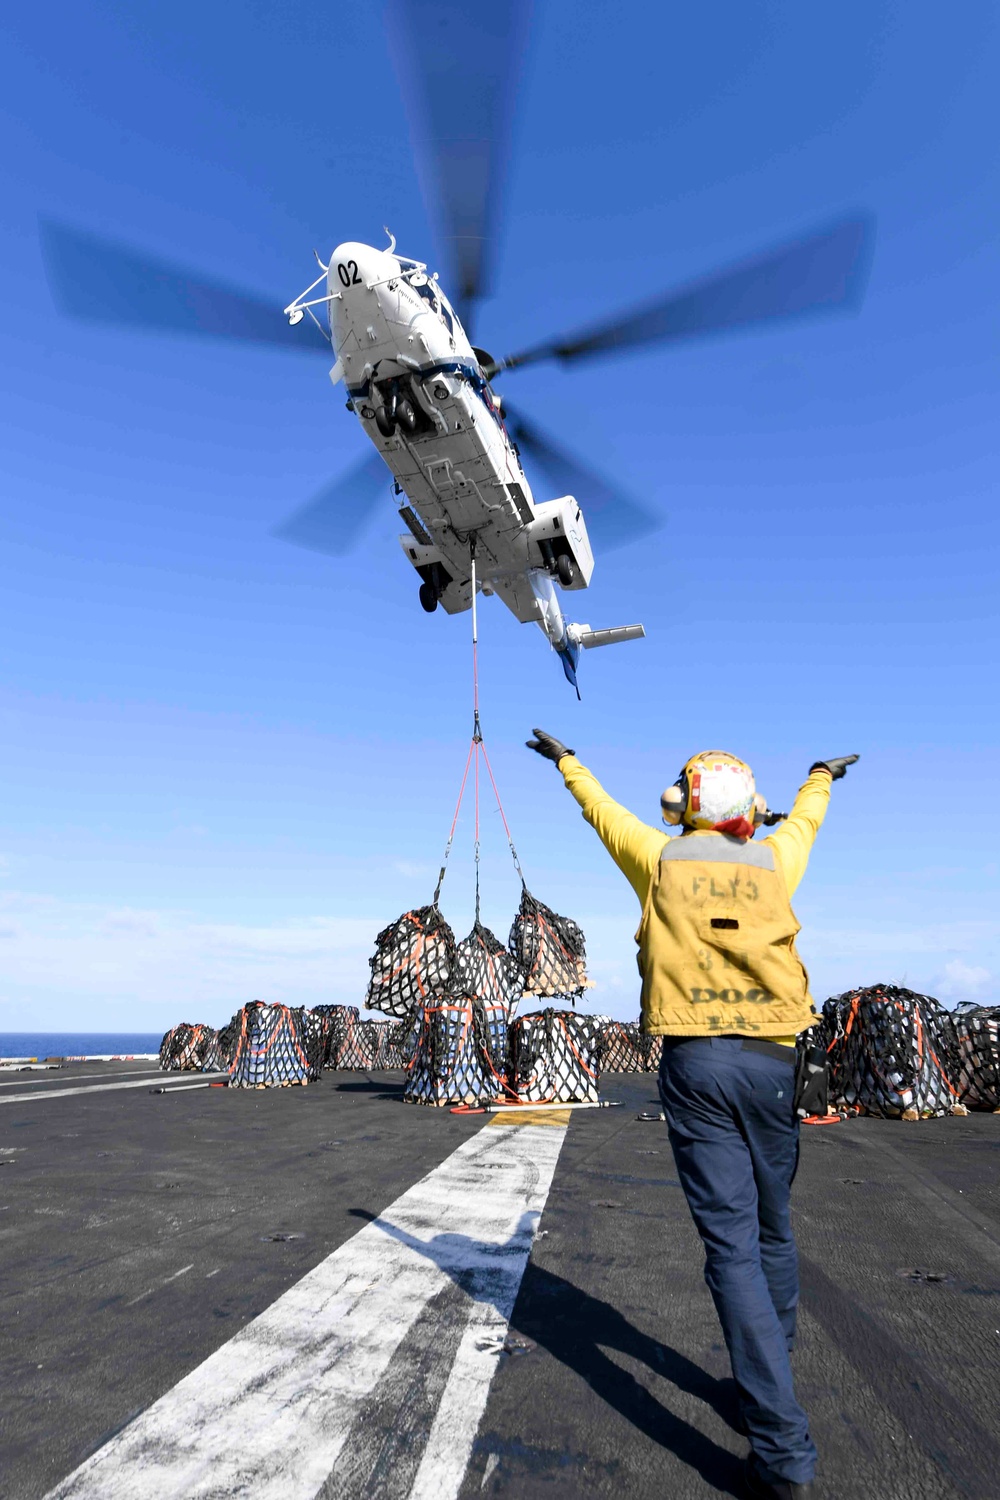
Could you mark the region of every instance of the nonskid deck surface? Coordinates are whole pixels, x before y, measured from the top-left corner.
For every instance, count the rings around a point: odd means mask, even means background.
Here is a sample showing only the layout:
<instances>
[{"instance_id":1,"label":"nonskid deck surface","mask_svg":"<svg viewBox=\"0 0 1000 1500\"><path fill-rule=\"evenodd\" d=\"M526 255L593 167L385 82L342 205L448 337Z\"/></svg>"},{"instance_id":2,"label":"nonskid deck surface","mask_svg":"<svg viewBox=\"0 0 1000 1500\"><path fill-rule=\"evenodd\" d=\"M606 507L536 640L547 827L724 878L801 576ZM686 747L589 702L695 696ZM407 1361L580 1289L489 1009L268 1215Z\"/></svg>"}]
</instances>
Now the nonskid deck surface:
<instances>
[{"instance_id":1,"label":"nonskid deck surface","mask_svg":"<svg viewBox=\"0 0 1000 1500\"><path fill-rule=\"evenodd\" d=\"M231 1091L135 1062L100 1063L0 1078L0 1212L4 1276L0 1371L4 1407L0 1491L5 1497L255 1496L407 1497L608 1497L653 1500L738 1494L742 1453L726 1359L662 1123L637 1121L656 1095L652 1078L609 1076L602 1091L622 1108L529 1118L516 1124L401 1105L401 1074L333 1074L305 1090ZM995 1373L1000 1352L1000 1118L983 1115L909 1125L862 1120L806 1131L794 1203L804 1282L797 1383L811 1417L829 1500L989 1500L1000 1472Z\"/></svg>"}]
</instances>

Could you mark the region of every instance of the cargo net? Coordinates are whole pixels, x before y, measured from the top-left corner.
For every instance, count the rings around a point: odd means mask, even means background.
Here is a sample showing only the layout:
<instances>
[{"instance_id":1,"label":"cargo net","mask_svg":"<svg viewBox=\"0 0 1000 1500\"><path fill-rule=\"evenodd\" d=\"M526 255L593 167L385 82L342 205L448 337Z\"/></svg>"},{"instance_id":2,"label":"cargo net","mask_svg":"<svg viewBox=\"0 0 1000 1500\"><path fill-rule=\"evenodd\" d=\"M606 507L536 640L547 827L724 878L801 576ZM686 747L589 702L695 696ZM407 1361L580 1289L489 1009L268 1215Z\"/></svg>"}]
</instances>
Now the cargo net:
<instances>
[{"instance_id":1,"label":"cargo net","mask_svg":"<svg viewBox=\"0 0 1000 1500\"><path fill-rule=\"evenodd\" d=\"M520 1017L511 1025L508 1048L508 1082L521 1102L597 1102L603 1045L601 1027L594 1017L582 1017L573 1012L546 1009L541 1012Z\"/></svg>"},{"instance_id":2,"label":"cargo net","mask_svg":"<svg viewBox=\"0 0 1000 1500\"><path fill-rule=\"evenodd\" d=\"M475 998L478 1014L478 1023L495 1080L502 1091L505 1079L508 1029L524 990L524 976L520 964L492 932L477 920L468 936L457 945L455 972L459 986L466 994Z\"/></svg>"},{"instance_id":3,"label":"cargo net","mask_svg":"<svg viewBox=\"0 0 1000 1500\"><path fill-rule=\"evenodd\" d=\"M571 919L558 915L531 895L524 886L518 913L512 925L509 942L510 951L524 973L523 995L539 998L562 998L573 1004L592 983L587 977L585 939L581 928Z\"/></svg>"},{"instance_id":4,"label":"cargo net","mask_svg":"<svg viewBox=\"0 0 1000 1500\"><path fill-rule=\"evenodd\" d=\"M952 1056L953 1079L957 1087L960 1101L971 1109L1000 1112L1000 1006L980 1006L967 1002L957 1006L952 1016L954 1044Z\"/></svg>"},{"instance_id":5,"label":"cargo net","mask_svg":"<svg viewBox=\"0 0 1000 1500\"><path fill-rule=\"evenodd\" d=\"M455 955L455 939L452 931L435 904L408 911L380 932L376 940L376 951L370 961L371 975L365 1005L399 1020L411 1016L419 1009L435 1003L444 993L450 981Z\"/></svg>"},{"instance_id":6,"label":"cargo net","mask_svg":"<svg viewBox=\"0 0 1000 1500\"><path fill-rule=\"evenodd\" d=\"M307 1023L305 1011L278 1004L268 1005L261 1002L253 1002L241 1009L233 1019L235 1040L230 1067L229 1087L250 1087L259 1088L309 1083L319 1077L323 1062L321 1028Z\"/></svg>"},{"instance_id":7,"label":"cargo net","mask_svg":"<svg viewBox=\"0 0 1000 1500\"><path fill-rule=\"evenodd\" d=\"M830 1071L828 1094L830 1109L848 1115L864 1114L909 1120L966 1112L947 1073L951 1045L951 1022L948 1014L935 999L890 985L879 985L829 999L823 1007Z\"/></svg>"},{"instance_id":8,"label":"cargo net","mask_svg":"<svg viewBox=\"0 0 1000 1500\"><path fill-rule=\"evenodd\" d=\"M643 1072L658 1073L662 1056L664 1037L659 1035L649 1035L642 1033L639 1040L643 1059Z\"/></svg>"},{"instance_id":9,"label":"cargo net","mask_svg":"<svg viewBox=\"0 0 1000 1500\"><path fill-rule=\"evenodd\" d=\"M414 1055L410 1064L404 1094L405 1102L436 1106L475 1105L496 1101L503 1092L502 1082L497 1079L491 1059L482 1008L470 995L449 995L437 1004L423 1008Z\"/></svg>"},{"instance_id":10,"label":"cargo net","mask_svg":"<svg viewBox=\"0 0 1000 1500\"><path fill-rule=\"evenodd\" d=\"M159 1051L159 1065L162 1070L181 1071L221 1071L224 1067L219 1051L218 1040L219 1034L212 1028L203 1024L180 1023L164 1034Z\"/></svg>"},{"instance_id":11,"label":"cargo net","mask_svg":"<svg viewBox=\"0 0 1000 1500\"><path fill-rule=\"evenodd\" d=\"M647 1049L642 1044L649 1039L643 1037L637 1022L621 1022L608 1020L602 1022L601 1031L603 1049L602 1066L603 1072L632 1073L648 1071L647 1060ZM600 1017L591 1017L595 1021L603 1021Z\"/></svg>"},{"instance_id":12,"label":"cargo net","mask_svg":"<svg viewBox=\"0 0 1000 1500\"><path fill-rule=\"evenodd\" d=\"M389 1023L386 1046L386 1069L406 1069L410 1066L416 1049L420 1026L418 1017Z\"/></svg>"},{"instance_id":13,"label":"cargo net","mask_svg":"<svg viewBox=\"0 0 1000 1500\"><path fill-rule=\"evenodd\" d=\"M335 1069L340 1066L339 1059L349 1032L358 1021L360 1012L357 1007L332 1004L314 1007L309 1014L319 1018L325 1023L323 1038L322 1067Z\"/></svg>"},{"instance_id":14,"label":"cargo net","mask_svg":"<svg viewBox=\"0 0 1000 1500\"><path fill-rule=\"evenodd\" d=\"M331 1054L331 1067L347 1071L368 1071L373 1064L376 1041L367 1028L369 1024L361 1020L357 1007L347 1007L342 1029L336 1052Z\"/></svg>"}]
</instances>

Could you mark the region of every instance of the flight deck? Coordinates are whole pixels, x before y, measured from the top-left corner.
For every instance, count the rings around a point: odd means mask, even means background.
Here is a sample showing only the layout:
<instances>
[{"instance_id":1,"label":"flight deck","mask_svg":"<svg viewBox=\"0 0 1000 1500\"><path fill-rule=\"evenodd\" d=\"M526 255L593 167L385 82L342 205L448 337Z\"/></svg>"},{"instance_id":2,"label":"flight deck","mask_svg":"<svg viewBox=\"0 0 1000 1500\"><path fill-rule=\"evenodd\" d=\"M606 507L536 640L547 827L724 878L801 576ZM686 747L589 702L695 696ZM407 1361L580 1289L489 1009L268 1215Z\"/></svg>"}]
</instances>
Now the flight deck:
<instances>
[{"instance_id":1,"label":"flight deck","mask_svg":"<svg viewBox=\"0 0 1000 1500\"><path fill-rule=\"evenodd\" d=\"M744 1443L717 1318L701 1277L702 1253L676 1179L664 1124L636 1118L658 1108L653 1077L607 1074L601 1094L618 1108L519 1112L514 1120L402 1104L402 1073L329 1073L309 1087L233 1091L198 1075L162 1074L151 1061L71 1063L53 1071L0 1073L0 1228L4 1280L2 1494L8 1500L54 1497L263 1496L403 1500L413 1497L677 1500L739 1494ZM805 1130L794 1205L803 1287L795 1381L812 1423L827 1500L990 1500L1000 1473L997 1378L1000 1349L1000 1117L976 1114L914 1123L860 1119Z\"/></svg>"}]
</instances>

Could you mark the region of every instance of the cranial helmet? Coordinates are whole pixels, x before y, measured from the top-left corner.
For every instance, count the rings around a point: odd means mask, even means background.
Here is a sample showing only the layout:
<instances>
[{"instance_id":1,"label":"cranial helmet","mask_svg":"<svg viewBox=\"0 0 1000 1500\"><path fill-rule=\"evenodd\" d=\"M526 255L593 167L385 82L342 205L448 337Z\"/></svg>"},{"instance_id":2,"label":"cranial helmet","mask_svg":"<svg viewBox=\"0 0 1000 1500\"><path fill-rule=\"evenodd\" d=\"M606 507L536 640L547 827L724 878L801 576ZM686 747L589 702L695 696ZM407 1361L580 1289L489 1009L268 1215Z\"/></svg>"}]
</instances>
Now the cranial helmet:
<instances>
[{"instance_id":1,"label":"cranial helmet","mask_svg":"<svg viewBox=\"0 0 1000 1500\"><path fill-rule=\"evenodd\" d=\"M742 838L750 838L766 811L766 800L756 793L754 776L749 766L737 757L726 752L710 751L697 754L688 760L676 782L661 795L662 820L669 825L683 824L686 828L726 832Z\"/></svg>"}]
</instances>

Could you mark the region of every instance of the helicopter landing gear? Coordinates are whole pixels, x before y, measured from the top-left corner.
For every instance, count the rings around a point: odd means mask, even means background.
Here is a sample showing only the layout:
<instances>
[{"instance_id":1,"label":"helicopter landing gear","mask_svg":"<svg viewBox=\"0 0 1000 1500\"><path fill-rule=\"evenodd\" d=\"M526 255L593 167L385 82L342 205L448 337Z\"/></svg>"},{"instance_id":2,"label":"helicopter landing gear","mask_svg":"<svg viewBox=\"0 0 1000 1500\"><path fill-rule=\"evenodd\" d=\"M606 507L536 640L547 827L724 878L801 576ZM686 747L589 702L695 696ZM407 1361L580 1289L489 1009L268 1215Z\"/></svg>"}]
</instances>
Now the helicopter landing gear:
<instances>
[{"instance_id":1,"label":"helicopter landing gear","mask_svg":"<svg viewBox=\"0 0 1000 1500\"><path fill-rule=\"evenodd\" d=\"M388 438L394 435L396 424L386 405L375 408L375 423L382 436Z\"/></svg>"},{"instance_id":2,"label":"helicopter landing gear","mask_svg":"<svg viewBox=\"0 0 1000 1500\"><path fill-rule=\"evenodd\" d=\"M398 401L395 414L396 422L408 432L412 434L417 430L419 423L417 414L410 400L404 397Z\"/></svg>"},{"instance_id":3,"label":"helicopter landing gear","mask_svg":"<svg viewBox=\"0 0 1000 1500\"><path fill-rule=\"evenodd\" d=\"M572 557L564 552L557 556L555 565L556 573L560 583L567 588L571 587L577 578L577 570L576 565Z\"/></svg>"},{"instance_id":4,"label":"helicopter landing gear","mask_svg":"<svg viewBox=\"0 0 1000 1500\"><path fill-rule=\"evenodd\" d=\"M432 583L425 581L419 586L419 600L424 612L433 613L437 608L439 600L438 591Z\"/></svg>"}]
</instances>

